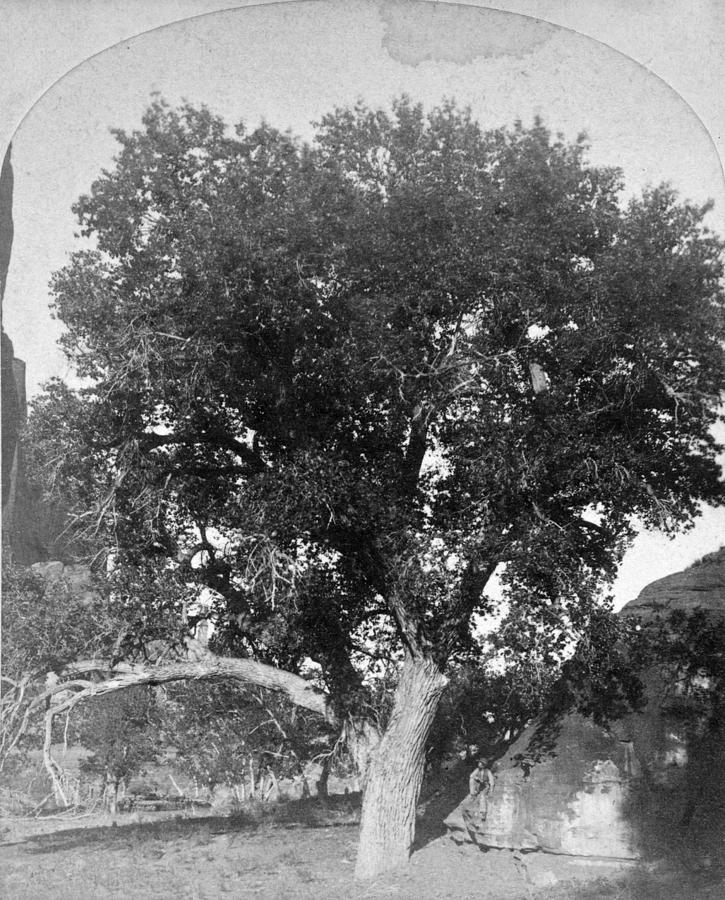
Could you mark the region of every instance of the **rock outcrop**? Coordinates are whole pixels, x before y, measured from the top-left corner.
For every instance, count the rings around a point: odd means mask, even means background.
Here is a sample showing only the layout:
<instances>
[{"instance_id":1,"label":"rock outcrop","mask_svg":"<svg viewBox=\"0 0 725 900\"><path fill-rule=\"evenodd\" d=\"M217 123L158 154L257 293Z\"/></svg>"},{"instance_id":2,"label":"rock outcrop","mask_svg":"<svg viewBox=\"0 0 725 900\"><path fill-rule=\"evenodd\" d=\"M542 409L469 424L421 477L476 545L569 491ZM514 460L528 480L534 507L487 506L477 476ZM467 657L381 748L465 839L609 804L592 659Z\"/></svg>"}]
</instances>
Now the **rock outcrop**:
<instances>
[{"instance_id":1,"label":"rock outcrop","mask_svg":"<svg viewBox=\"0 0 725 900\"><path fill-rule=\"evenodd\" d=\"M24 375L21 362L14 357L13 344L3 328L1 353L2 371L2 494L3 524L5 525L12 511L17 478L18 463L17 448L18 436L24 420ZM13 187L13 174L11 162L11 148L8 147L0 172L0 311L3 302L13 240L12 197Z\"/></svg>"},{"instance_id":2,"label":"rock outcrop","mask_svg":"<svg viewBox=\"0 0 725 900\"><path fill-rule=\"evenodd\" d=\"M639 615L646 621L658 616L665 616L676 610L689 614L699 609L714 617L721 618L725 617L725 546L719 550L708 555L684 571L656 580L643 589L636 600L630 602L621 611L620 615Z\"/></svg>"},{"instance_id":3,"label":"rock outcrop","mask_svg":"<svg viewBox=\"0 0 725 900\"><path fill-rule=\"evenodd\" d=\"M65 525L65 509L45 502L38 487L31 484L27 476L21 436L27 416L25 363L15 356L12 340L3 329L0 355L2 398L1 412L2 498L2 545L6 558L19 565L27 565L63 554L64 546L61 538ZM8 147L0 172L0 308L1 312L11 255L14 231L12 211L13 189L13 173L11 161L11 148Z\"/></svg>"},{"instance_id":4,"label":"rock outcrop","mask_svg":"<svg viewBox=\"0 0 725 900\"><path fill-rule=\"evenodd\" d=\"M535 850L583 856L634 858L638 856L636 835L626 816L631 781L639 776L641 768L631 743L601 728L582 716L572 714L563 721L557 740L555 754L529 766L520 764L517 757L524 757L536 727L527 729L499 762L495 785L485 820L480 820L466 800L446 819L446 826L452 831L482 846L530 851Z\"/></svg>"},{"instance_id":5,"label":"rock outcrop","mask_svg":"<svg viewBox=\"0 0 725 900\"><path fill-rule=\"evenodd\" d=\"M702 852L721 852L725 833L725 747L721 725L714 729L698 718L698 704L680 691L677 684L665 684L662 669L653 669L643 675L648 703L642 713L632 714L604 729L581 715L567 715L560 723L552 754L527 764L530 745L539 723L531 724L499 762L496 783L484 821L466 799L445 819L453 838L473 841L481 846L544 851L589 857L634 858L666 854L673 842L694 844ZM650 584L620 614L640 616L645 626L677 610L690 614L702 609L714 623L725 619L725 547L689 569Z\"/></svg>"}]
</instances>

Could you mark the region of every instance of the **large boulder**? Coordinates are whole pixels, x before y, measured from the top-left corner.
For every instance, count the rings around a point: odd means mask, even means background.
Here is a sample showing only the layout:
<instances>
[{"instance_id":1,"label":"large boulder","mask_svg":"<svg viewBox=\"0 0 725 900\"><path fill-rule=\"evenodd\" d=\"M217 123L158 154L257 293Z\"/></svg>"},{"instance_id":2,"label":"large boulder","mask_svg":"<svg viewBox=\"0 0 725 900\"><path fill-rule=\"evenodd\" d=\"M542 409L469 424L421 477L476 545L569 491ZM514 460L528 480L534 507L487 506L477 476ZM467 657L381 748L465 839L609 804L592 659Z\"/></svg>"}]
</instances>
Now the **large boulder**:
<instances>
[{"instance_id":1,"label":"large boulder","mask_svg":"<svg viewBox=\"0 0 725 900\"><path fill-rule=\"evenodd\" d=\"M725 833L725 748L721 730L697 719L698 700L682 690L662 666L644 673L647 704L642 713L632 714L605 728L578 714L566 715L551 736L553 750L536 761L531 754L532 741L541 731L542 722L532 723L498 763L496 782L484 820L468 799L464 800L444 822L454 838L472 841L480 846L545 851L589 857L635 858L666 853L671 845L688 841L706 852L722 852ZM725 618L725 547L689 569L651 583L621 614L641 616L645 627L677 610L689 614L702 609L713 622Z\"/></svg>"},{"instance_id":2,"label":"large boulder","mask_svg":"<svg viewBox=\"0 0 725 900\"><path fill-rule=\"evenodd\" d=\"M537 850L581 856L632 858L638 857L636 834L627 816L632 781L641 775L641 767L631 742L601 728L582 715L569 715L561 724L554 753L537 762L526 763L529 745L536 732L536 723L525 731L498 764L495 784L485 819L481 819L472 803L466 799L447 817L445 825L457 836L485 847Z\"/></svg>"}]
</instances>

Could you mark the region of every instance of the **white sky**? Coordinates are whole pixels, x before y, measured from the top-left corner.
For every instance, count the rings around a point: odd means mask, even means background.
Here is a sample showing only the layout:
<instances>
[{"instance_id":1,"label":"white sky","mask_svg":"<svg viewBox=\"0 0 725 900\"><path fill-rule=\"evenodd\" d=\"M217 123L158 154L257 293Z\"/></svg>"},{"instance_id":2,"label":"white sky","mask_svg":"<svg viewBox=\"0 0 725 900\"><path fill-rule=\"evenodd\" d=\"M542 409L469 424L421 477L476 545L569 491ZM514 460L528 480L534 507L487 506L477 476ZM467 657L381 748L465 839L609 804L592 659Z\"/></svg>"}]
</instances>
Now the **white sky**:
<instances>
[{"instance_id":1,"label":"white sky","mask_svg":"<svg viewBox=\"0 0 725 900\"><path fill-rule=\"evenodd\" d=\"M113 0L0 0L0 19L6 23L6 52L0 62L0 140L3 144L36 98L13 139L15 238L3 313L17 355L27 361L29 394L52 374L66 375L66 365L55 344L59 329L48 315L47 281L73 248L75 223L69 208L103 167L110 167L115 147L109 127L135 128L154 90L172 101L204 102L232 123L242 118L253 126L261 117L306 137L310 122L335 105L346 105L361 97L369 104L383 104L404 91L431 106L447 95L470 105L483 125L497 126L540 114L551 128L572 138L583 129L590 135L593 162L621 165L630 191L667 179L689 199L717 201L710 225L725 235L725 185L717 149L725 138L721 87L725 73L725 5L715 0L512 0L495 6L540 17L600 38L605 44L548 23L486 8L482 4L414 3L407 0L317 0L296 3L230 4L236 8L210 14L210 10L231 5L210 0L127 0L122 4ZM616 590L619 603L632 599L649 581L679 569L725 542L725 511L708 511L694 531L671 542L655 535L643 535L625 560ZM611 46L649 66L658 77ZM701 118L668 83L674 83Z\"/></svg>"}]
</instances>

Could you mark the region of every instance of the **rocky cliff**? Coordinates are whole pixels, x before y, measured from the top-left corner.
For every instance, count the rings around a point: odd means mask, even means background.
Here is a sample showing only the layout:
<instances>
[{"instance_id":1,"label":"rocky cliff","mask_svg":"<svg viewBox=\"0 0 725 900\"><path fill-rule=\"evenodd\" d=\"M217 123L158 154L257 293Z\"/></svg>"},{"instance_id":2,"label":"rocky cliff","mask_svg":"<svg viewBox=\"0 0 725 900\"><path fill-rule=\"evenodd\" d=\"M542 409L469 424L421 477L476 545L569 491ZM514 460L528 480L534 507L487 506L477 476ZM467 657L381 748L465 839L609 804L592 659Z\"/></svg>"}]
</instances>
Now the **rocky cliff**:
<instances>
[{"instance_id":1,"label":"rocky cliff","mask_svg":"<svg viewBox=\"0 0 725 900\"><path fill-rule=\"evenodd\" d=\"M668 854L673 846L694 846L698 853L721 854L725 837L725 746L722 723L703 722L697 718L698 707L674 685L663 691L663 671L659 668L643 673L648 702L643 712L631 715L605 729L580 715L567 715L561 723L553 753L532 765L521 765L538 724L534 722L499 762L496 782L486 818L481 819L474 804L464 800L445 821L456 839L470 840L482 846L545 851L583 856L630 858ZM645 625L678 610L688 614L703 609L714 622L723 622L723 648L725 653L725 547L686 570L651 583L620 614L641 616Z\"/></svg>"},{"instance_id":2,"label":"rocky cliff","mask_svg":"<svg viewBox=\"0 0 725 900\"><path fill-rule=\"evenodd\" d=\"M1 412L2 498L2 546L7 558L20 565L29 565L37 561L55 557L62 550L57 539L64 529L64 510L46 505L39 490L31 484L27 476L21 437L27 416L25 363L15 356L12 341L3 328L0 357L2 398ZM12 248L14 229L12 211L13 189L13 172L11 162L11 148L8 147L0 173L0 307L1 311Z\"/></svg>"},{"instance_id":3,"label":"rocky cliff","mask_svg":"<svg viewBox=\"0 0 725 900\"><path fill-rule=\"evenodd\" d=\"M700 608L711 616L720 618L725 616L725 546L719 550L704 557L698 562L684 571L656 580L642 590L637 599L627 604L621 611L621 615L637 615L649 621L654 617L667 615L675 610L691 613Z\"/></svg>"}]
</instances>

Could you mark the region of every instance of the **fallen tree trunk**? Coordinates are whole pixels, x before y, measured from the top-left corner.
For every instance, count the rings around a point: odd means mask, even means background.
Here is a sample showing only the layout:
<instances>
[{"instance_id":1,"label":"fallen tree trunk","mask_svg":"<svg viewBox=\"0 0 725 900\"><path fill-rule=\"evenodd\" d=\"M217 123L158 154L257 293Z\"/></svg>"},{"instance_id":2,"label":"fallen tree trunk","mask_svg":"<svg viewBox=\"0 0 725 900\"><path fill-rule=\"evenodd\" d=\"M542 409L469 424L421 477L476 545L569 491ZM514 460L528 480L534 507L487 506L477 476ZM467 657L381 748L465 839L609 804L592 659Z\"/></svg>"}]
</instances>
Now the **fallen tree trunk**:
<instances>
[{"instance_id":1,"label":"fallen tree trunk","mask_svg":"<svg viewBox=\"0 0 725 900\"><path fill-rule=\"evenodd\" d=\"M95 697L140 685L158 685L177 681L198 680L231 679L284 694L294 704L320 715L324 720L333 725L339 724L329 696L303 677L251 659L220 657L207 653L199 659L175 661L156 666L131 663L120 663L113 665L97 660L80 661L69 666L64 673L70 676L97 673L103 678L99 681L81 681L59 682L33 701L34 705L42 703L50 696L82 685L75 695L59 704L56 713L89 697Z\"/></svg>"},{"instance_id":2,"label":"fallen tree trunk","mask_svg":"<svg viewBox=\"0 0 725 900\"><path fill-rule=\"evenodd\" d=\"M33 701L33 705L47 703L45 717L46 723L43 753L45 765L57 793L59 783L58 774L59 768L51 753L52 727L55 716L68 712L80 702L133 687L145 685L158 685L177 681L231 679L284 694L292 703L318 714L330 724L339 724L328 695L300 676L250 659L218 657L204 650L201 658L147 666L133 663L120 663L113 665L97 660L78 661L67 668L66 675L97 673L104 678L99 681L83 681L76 678L67 682L58 682ZM70 697L64 696L69 690L73 691Z\"/></svg>"},{"instance_id":3,"label":"fallen tree trunk","mask_svg":"<svg viewBox=\"0 0 725 900\"><path fill-rule=\"evenodd\" d=\"M58 799L64 801L60 778L60 768L51 755L53 721L56 716L68 712L81 702L134 687L183 681L228 679L284 694L291 703L317 714L331 725L340 727L341 723L328 695L302 676L250 659L219 657L190 641L187 650L189 657L157 664L115 663L101 659L79 660L69 665L60 675L51 672L45 677L45 687L29 697L28 684L16 685L10 693L18 696L2 698L11 715L5 720L12 722L11 732L3 735L4 757L14 749L34 716L44 710L45 730L43 754L44 762Z\"/></svg>"}]
</instances>

